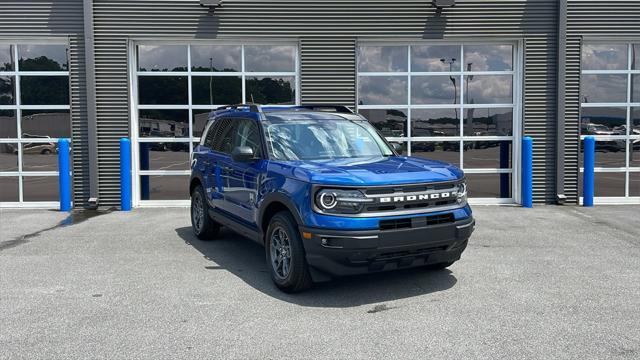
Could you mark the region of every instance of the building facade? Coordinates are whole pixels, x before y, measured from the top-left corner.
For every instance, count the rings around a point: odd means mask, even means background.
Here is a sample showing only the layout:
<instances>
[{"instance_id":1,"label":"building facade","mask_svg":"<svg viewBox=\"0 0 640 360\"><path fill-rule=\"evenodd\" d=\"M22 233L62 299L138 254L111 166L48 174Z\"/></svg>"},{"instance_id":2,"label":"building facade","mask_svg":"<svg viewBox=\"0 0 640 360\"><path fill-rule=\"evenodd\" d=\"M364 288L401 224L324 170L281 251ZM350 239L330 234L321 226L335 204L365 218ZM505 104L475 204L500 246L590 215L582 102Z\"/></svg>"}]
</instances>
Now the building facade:
<instances>
[{"instance_id":1,"label":"building facade","mask_svg":"<svg viewBox=\"0 0 640 360\"><path fill-rule=\"evenodd\" d=\"M467 175L472 203L520 203L520 141L524 135L534 139L533 172L535 203L580 203L581 139L590 134L596 137L596 201L603 203L640 203L640 68L640 1L536 0L457 0L454 7L437 8L433 1L357 1L290 1L224 0L203 5L200 0L132 1L93 0L1 1L0 5L0 207L55 206L57 197L56 139L69 136L72 142L74 207L119 205L119 138L132 138L134 206L187 205L188 199L189 154L200 137L209 112L222 104L249 102L278 105L327 103L345 105L366 116L389 140L402 143L405 154L443 160L461 166Z\"/></svg>"}]
</instances>

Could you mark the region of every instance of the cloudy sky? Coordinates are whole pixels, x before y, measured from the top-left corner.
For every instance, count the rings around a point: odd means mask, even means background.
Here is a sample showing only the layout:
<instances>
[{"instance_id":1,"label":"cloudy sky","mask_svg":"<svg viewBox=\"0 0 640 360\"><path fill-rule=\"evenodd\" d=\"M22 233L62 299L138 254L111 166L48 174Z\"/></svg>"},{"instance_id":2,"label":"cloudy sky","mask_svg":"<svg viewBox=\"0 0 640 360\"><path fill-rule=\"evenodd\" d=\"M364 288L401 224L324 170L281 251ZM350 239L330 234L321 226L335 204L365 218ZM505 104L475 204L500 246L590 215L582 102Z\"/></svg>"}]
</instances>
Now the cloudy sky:
<instances>
[{"instance_id":1,"label":"cloudy sky","mask_svg":"<svg viewBox=\"0 0 640 360\"><path fill-rule=\"evenodd\" d=\"M588 44L588 43L583 46L582 53L582 70L623 70L627 69L628 57L627 48L627 44Z\"/></svg>"},{"instance_id":2,"label":"cloudy sky","mask_svg":"<svg viewBox=\"0 0 640 360\"><path fill-rule=\"evenodd\" d=\"M285 45L280 46L262 45L246 45L245 50L245 70L251 72L295 72L296 47ZM139 69L145 69L149 71L170 71L174 69L187 69L187 45L144 45L138 47L138 57ZM232 71L241 71L241 46L233 45L193 45L191 49L192 61L192 67L200 67L208 69L213 61L213 67L217 70L228 69Z\"/></svg>"}]
</instances>

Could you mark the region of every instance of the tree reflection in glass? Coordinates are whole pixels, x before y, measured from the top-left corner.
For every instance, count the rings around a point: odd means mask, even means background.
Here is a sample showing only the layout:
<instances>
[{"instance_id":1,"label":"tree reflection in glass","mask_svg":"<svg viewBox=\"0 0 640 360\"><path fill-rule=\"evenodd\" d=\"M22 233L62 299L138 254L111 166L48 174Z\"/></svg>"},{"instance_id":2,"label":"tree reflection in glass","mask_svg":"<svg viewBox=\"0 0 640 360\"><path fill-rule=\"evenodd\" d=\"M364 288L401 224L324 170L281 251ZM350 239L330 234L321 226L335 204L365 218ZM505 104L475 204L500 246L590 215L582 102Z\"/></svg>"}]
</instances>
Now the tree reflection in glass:
<instances>
[{"instance_id":1,"label":"tree reflection in glass","mask_svg":"<svg viewBox=\"0 0 640 360\"><path fill-rule=\"evenodd\" d=\"M247 101L263 104L278 104L280 105L295 104L294 77L247 77L246 92Z\"/></svg>"},{"instance_id":2,"label":"tree reflection in glass","mask_svg":"<svg viewBox=\"0 0 640 360\"><path fill-rule=\"evenodd\" d=\"M18 45L18 51L19 61L18 66L20 71L68 71L68 47L65 45Z\"/></svg>"}]
</instances>

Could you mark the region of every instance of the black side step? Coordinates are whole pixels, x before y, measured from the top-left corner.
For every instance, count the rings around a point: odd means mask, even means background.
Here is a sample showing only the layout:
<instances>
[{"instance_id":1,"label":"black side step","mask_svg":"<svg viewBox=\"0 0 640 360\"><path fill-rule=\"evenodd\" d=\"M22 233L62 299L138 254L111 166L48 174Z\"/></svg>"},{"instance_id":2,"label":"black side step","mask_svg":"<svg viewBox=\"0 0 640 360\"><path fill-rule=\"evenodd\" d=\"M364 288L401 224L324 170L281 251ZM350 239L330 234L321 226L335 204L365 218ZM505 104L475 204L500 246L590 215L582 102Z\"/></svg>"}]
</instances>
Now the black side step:
<instances>
[{"instance_id":1,"label":"black side step","mask_svg":"<svg viewBox=\"0 0 640 360\"><path fill-rule=\"evenodd\" d=\"M209 216L214 220L222 225L227 227L236 232L260 244L260 245L264 245L262 233L256 229L255 229L230 218L222 213L213 209L209 209Z\"/></svg>"}]
</instances>

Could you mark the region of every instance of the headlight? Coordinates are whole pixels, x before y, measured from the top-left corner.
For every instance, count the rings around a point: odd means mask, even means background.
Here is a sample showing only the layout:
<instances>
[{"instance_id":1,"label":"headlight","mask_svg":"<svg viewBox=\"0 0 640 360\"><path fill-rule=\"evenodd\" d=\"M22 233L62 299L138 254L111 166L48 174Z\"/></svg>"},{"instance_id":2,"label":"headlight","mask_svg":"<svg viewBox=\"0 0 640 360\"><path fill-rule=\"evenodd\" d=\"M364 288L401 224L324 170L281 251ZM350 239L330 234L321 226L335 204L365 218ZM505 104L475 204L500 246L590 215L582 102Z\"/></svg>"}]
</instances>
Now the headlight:
<instances>
[{"instance_id":1,"label":"headlight","mask_svg":"<svg viewBox=\"0 0 640 360\"><path fill-rule=\"evenodd\" d=\"M373 199L366 198L362 192L358 190L330 189L322 189L316 193L315 198L316 207L323 212L327 213L346 214L355 214L361 212L364 208L365 204L374 201Z\"/></svg>"},{"instance_id":2,"label":"headlight","mask_svg":"<svg viewBox=\"0 0 640 360\"><path fill-rule=\"evenodd\" d=\"M465 182L461 182L455 187L457 188L454 194L455 194L458 204L461 204L466 203L467 199L467 186Z\"/></svg>"}]
</instances>

